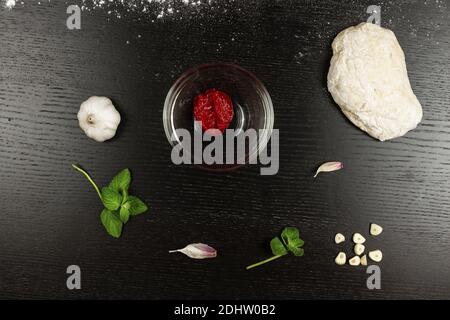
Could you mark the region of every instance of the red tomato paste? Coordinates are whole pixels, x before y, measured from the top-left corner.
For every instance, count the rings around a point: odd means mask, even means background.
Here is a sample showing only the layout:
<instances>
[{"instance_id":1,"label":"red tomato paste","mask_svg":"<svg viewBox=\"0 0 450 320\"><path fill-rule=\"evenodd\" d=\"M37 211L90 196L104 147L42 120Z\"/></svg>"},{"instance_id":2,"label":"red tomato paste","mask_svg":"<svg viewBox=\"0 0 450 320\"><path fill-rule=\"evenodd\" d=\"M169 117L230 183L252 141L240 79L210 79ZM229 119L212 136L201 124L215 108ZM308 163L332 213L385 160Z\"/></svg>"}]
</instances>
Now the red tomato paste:
<instances>
[{"instance_id":1,"label":"red tomato paste","mask_svg":"<svg viewBox=\"0 0 450 320\"><path fill-rule=\"evenodd\" d=\"M197 96L194 100L194 117L196 121L201 121L203 130L216 129L223 133L229 126L234 116L233 104L231 98L226 94L216 89L210 89L205 92Z\"/></svg>"}]
</instances>

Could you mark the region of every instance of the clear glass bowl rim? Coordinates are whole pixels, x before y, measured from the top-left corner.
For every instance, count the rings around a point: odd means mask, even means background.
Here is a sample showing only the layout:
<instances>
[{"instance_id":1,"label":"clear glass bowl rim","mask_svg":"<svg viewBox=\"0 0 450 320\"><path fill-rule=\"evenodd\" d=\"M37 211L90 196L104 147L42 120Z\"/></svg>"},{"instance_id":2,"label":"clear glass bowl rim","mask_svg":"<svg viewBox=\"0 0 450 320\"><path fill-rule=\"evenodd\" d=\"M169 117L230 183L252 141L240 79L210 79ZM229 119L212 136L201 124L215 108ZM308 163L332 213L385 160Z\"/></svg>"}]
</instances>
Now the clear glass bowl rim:
<instances>
[{"instance_id":1,"label":"clear glass bowl rim","mask_svg":"<svg viewBox=\"0 0 450 320\"><path fill-rule=\"evenodd\" d=\"M173 147L182 142L179 140L178 136L174 134L176 129L173 122L173 113L175 105L174 104L186 82L192 74L196 73L204 69L216 67L234 68L245 75L247 77L254 83L260 94L264 111L264 123L262 135L259 136L258 147L253 153L248 155L248 159L253 159L256 157L266 148L272 134L274 122L274 112L272 100L266 87L253 73L234 63L220 62L213 62L198 65L191 68L184 72L175 82L169 90L164 103L163 122L165 132L167 139L171 145ZM176 141L172 141L172 137L176 137Z\"/></svg>"}]
</instances>

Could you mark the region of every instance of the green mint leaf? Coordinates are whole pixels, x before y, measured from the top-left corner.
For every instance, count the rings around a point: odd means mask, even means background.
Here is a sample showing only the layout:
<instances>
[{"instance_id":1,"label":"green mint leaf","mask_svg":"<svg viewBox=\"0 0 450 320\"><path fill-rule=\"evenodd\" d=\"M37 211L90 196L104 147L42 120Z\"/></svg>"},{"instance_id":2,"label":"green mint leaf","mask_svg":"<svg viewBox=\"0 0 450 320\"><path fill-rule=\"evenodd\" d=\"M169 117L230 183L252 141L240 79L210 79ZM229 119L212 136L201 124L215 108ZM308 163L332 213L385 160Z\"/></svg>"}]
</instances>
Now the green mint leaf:
<instances>
[{"instance_id":1,"label":"green mint leaf","mask_svg":"<svg viewBox=\"0 0 450 320\"><path fill-rule=\"evenodd\" d=\"M129 195L129 194L128 190L123 190L122 193L122 204L126 203L128 199Z\"/></svg>"},{"instance_id":2,"label":"green mint leaf","mask_svg":"<svg viewBox=\"0 0 450 320\"><path fill-rule=\"evenodd\" d=\"M119 214L120 220L125 224L127 223L130 217L129 205L127 207L125 203L120 209Z\"/></svg>"},{"instance_id":3,"label":"green mint leaf","mask_svg":"<svg viewBox=\"0 0 450 320\"><path fill-rule=\"evenodd\" d=\"M304 250L303 248L299 248L294 247L290 248L290 250L294 255L295 256L303 256L304 254Z\"/></svg>"},{"instance_id":4,"label":"green mint leaf","mask_svg":"<svg viewBox=\"0 0 450 320\"><path fill-rule=\"evenodd\" d=\"M297 228L291 227L286 227L282 232L281 236L286 246L290 239L291 240L299 238L299 231Z\"/></svg>"},{"instance_id":5,"label":"green mint leaf","mask_svg":"<svg viewBox=\"0 0 450 320\"><path fill-rule=\"evenodd\" d=\"M289 246L295 247L298 248L303 247L304 243L304 241L302 239L298 238L294 239L293 239L289 241Z\"/></svg>"},{"instance_id":6,"label":"green mint leaf","mask_svg":"<svg viewBox=\"0 0 450 320\"><path fill-rule=\"evenodd\" d=\"M118 210L122 202L122 197L118 192L114 190L110 187L105 187L103 188L102 189L102 199L104 206L108 209L112 211Z\"/></svg>"},{"instance_id":7,"label":"green mint leaf","mask_svg":"<svg viewBox=\"0 0 450 320\"><path fill-rule=\"evenodd\" d=\"M282 235L283 242L289 251L290 251L296 256L303 256L304 252L301 248L304 244L303 240L299 238L299 232L297 228L289 227L288 227L283 230L281 237Z\"/></svg>"},{"instance_id":8,"label":"green mint leaf","mask_svg":"<svg viewBox=\"0 0 450 320\"><path fill-rule=\"evenodd\" d=\"M271 249L274 256L270 258L251 265L246 267L247 271L248 270L255 268L279 258L291 252L296 256L304 256L304 249L301 247L304 245L304 241L299 237L299 232L297 228L287 227L282 232L281 236L282 240L278 237L273 238L270 243Z\"/></svg>"},{"instance_id":9,"label":"green mint leaf","mask_svg":"<svg viewBox=\"0 0 450 320\"><path fill-rule=\"evenodd\" d=\"M120 237L122 232L123 224L120 220L115 213L107 209L104 209L101 214L101 221L103 225L108 233L110 235L115 238L119 238Z\"/></svg>"},{"instance_id":10,"label":"green mint leaf","mask_svg":"<svg viewBox=\"0 0 450 320\"><path fill-rule=\"evenodd\" d=\"M122 192L128 191L131 181L131 174L129 169L124 169L115 176L112 180L109 185L110 188L117 192Z\"/></svg>"},{"instance_id":11,"label":"green mint leaf","mask_svg":"<svg viewBox=\"0 0 450 320\"><path fill-rule=\"evenodd\" d=\"M129 196L128 199L128 201L124 204L129 206L129 211L132 216L135 216L143 213L147 211L148 209L147 205L142 201L138 198L134 196Z\"/></svg>"},{"instance_id":12,"label":"green mint leaf","mask_svg":"<svg viewBox=\"0 0 450 320\"><path fill-rule=\"evenodd\" d=\"M271 240L270 245L273 255L277 256L280 255L284 255L288 254L288 252L287 250L280 239L277 237L276 237Z\"/></svg>"}]
</instances>

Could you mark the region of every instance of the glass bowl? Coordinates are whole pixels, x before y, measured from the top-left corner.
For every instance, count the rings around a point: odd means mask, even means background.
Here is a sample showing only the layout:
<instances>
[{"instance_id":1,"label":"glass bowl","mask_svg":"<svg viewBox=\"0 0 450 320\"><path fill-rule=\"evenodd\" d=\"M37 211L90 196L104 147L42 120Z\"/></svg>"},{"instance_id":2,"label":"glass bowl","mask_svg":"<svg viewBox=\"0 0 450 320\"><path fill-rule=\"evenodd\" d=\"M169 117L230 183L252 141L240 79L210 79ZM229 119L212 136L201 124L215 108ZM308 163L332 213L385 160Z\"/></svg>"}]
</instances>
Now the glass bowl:
<instances>
[{"instance_id":1,"label":"glass bowl","mask_svg":"<svg viewBox=\"0 0 450 320\"><path fill-rule=\"evenodd\" d=\"M274 114L272 101L266 88L253 74L237 65L228 63L210 63L197 66L183 73L173 85L166 96L163 114L163 121L165 132L170 144L174 147L181 144L183 152L187 152L192 164L196 164L206 169L222 171L234 169L248 163L253 163L261 152L266 148L272 133L274 121ZM233 150L235 160L233 164L205 164L193 150L193 144L194 134L202 134L202 128L196 125L193 114L193 102L195 97L213 88L228 94L232 100L234 111L234 117L228 129L233 129L235 144L238 137L245 134L247 130L254 129L258 134L258 144L246 142L245 155L236 152L237 148ZM183 141L183 137L179 135L178 129L186 129L192 137L189 141ZM226 140L229 136L224 134L224 154L226 149ZM203 148L211 142L202 142Z\"/></svg>"}]
</instances>

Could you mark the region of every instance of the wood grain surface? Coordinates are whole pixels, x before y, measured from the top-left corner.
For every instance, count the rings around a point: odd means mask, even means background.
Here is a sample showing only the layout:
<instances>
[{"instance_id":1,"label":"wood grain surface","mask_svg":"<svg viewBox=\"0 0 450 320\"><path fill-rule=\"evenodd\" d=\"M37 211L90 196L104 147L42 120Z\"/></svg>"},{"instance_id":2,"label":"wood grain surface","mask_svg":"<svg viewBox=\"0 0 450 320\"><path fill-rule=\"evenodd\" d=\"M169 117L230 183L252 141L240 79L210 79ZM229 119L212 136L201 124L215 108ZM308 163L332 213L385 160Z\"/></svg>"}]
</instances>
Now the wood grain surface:
<instances>
[{"instance_id":1,"label":"wood grain surface","mask_svg":"<svg viewBox=\"0 0 450 320\"><path fill-rule=\"evenodd\" d=\"M117 19L100 10L82 13L82 30L67 30L65 1L28 2L11 10L0 8L0 298L75 299L83 298L122 299L353 299L450 298L450 9L446 1L382 1L383 26L393 29L405 51L412 86L424 109L424 119L419 127L402 138L383 143L375 141L346 120L327 92L326 81L333 37L344 28L366 20L369 1L255 1L216 1L216 9L179 19L167 17L153 21L141 13ZM280 129L280 170L277 176L260 176L257 165L219 174L172 164L162 122L163 103L169 87L183 71L195 65L212 61L234 62L252 71L266 84L274 102L276 128ZM70 167L73 162L85 166L100 184L106 184L119 169L130 167L135 178L131 189L151 206L149 213L129 221L120 240L109 238L98 219L102 206L88 182ZM335 266L334 257L341 248L333 244L334 233L341 232L348 236L357 231L367 235L371 221L383 225L385 232L378 238L368 240L368 249L382 249L382 290L367 290L365 268ZM81 102L94 94L111 97L125 118L117 137L102 145L86 138L75 119ZM271 256L268 242L287 225L298 227L306 244L303 258L286 257L249 272L245 266ZM194 242L206 242L220 251L217 259L196 262L182 255L169 255L167 251ZM66 288L67 265L80 265L82 272L82 290L71 291ZM312 179L316 167L328 160L343 160L346 170ZM341 247L350 252L350 241Z\"/></svg>"}]
</instances>

